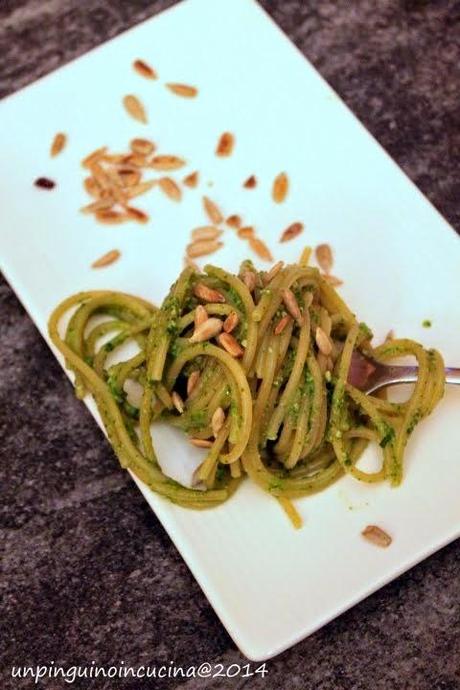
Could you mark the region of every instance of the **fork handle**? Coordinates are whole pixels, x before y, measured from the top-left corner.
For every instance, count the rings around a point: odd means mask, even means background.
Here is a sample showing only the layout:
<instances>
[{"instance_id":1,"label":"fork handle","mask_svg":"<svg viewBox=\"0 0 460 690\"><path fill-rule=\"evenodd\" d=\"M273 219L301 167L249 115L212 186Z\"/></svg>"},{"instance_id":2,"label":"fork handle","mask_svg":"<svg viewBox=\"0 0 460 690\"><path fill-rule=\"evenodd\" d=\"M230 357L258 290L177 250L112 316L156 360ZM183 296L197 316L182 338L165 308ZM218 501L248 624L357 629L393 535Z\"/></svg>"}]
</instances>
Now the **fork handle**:
<instances>
[{"instance_id":1,"label":"fork handle","mask_svg":"<svg viewBox=\"0 0 460 690\"><path fill-rule=\"evenodd\" d=\"M418 367L414 366L405 366L391 365L386 368L387 369L385 377L378 380L369 392L371 393L383 388L398 384L415 383L418 378ZM445 370L445 379L447 384L460 385L460 368L446 367Z\"/></svg>"}]
</instances>

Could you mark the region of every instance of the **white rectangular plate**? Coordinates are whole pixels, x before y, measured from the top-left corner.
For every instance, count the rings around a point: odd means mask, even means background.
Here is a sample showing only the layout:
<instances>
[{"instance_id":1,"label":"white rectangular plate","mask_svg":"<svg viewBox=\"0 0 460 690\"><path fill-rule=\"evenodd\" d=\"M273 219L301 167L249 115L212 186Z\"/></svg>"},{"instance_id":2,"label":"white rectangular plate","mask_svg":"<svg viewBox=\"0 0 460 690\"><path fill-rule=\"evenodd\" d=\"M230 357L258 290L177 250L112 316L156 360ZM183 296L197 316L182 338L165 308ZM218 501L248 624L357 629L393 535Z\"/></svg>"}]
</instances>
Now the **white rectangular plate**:
<instances>
[{"instance_id":1,"label":"white rectangular plate","mask_svg":"<svg viewBox=\"0 0 460 690\"><path fill-rule=\"evenodd\" d=\"M239 213L263 235L277 260L296 261L304 244L331 243L336 257L334 272L346 281L341 294L380 339L390 329L441 349L447 362L459 365L460 289L460 243L453 231L357 121L319 75L252 0L189 0L129 31L1 103L2 159L9 164L0 186L1 250L5 273L46 340L46 321L53 307L68 294L91 288L116 288L159 302L179 272L190 229L205 222L200 195L209 194L227 213ZM458 391L449 391L437 410L416 432L408 447L404 485L395 491L385 485L364 486L346 477L319 495L295 502L306 523L301 531L294 531L275 501L247 481L228 503L207 513L178 508L140 487L237 645L249 659L266 659L290 646L460 534ZM123 152L132 136L152 136L164 153L177 153L190 161L186 171L200 170L200 189L186 190L184 202L176 205L156 191L136 201L152 215L149 225L100 226L77 210L88 200L82 188L81 157L103 144ZM224 247L211 261L234 270L247 254L247 246L227 228ZM150 124L145 127L126 116L120 100L127 93L136 93L147 106ZM394 536L393 545L384 551L360 538L362 528L375 522ZM270 195L272 179L285 169L292 183L287 202L275 206ZM230 159L215 158L216 138L226 129L236 134L236 150ZM168 80L198 85L200 91L197 99L178 99L163 86ZM161 78L157 83L141 79L130 66L139 56L155 66ZM297 219L306 223L305 235L291 243L279 244L280 231ZM91 261L115 247L122 251L121 261L103 270L90 270ZM69 133L69 146L57 159L49 159L49 144L57 130ZM33 187L33 180L41 174L57 180L58 186L50 193ZM260 183L254 191L242 190L241 182L254 172ZM421 327L424 317L434 322L430 331Z\"/></svg>"}]
</instances>

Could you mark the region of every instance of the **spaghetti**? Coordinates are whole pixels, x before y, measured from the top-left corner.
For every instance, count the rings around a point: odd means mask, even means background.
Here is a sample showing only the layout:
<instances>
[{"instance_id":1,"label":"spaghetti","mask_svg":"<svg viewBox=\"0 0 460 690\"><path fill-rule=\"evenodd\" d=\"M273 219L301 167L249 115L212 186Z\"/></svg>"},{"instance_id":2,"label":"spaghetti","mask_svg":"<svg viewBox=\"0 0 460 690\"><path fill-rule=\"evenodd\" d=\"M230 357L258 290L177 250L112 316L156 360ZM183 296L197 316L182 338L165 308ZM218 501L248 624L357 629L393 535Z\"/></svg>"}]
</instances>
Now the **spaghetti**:
<instances>
[{"instance_id":1,"label":"spaghetti","mask_svg":"<svg viewBox=\"0 0 460 690\"><path fill-rule=\"evenodd\" d=\"M245 474L278 500L296 526L301 522L291 500L324 489L346 473L366 483L387 481L395 487L403 480L403 453L415 425L432 411L444 391L444 364L439 353L406 339L392 340L374 349L371 344L372 334L366 325L358 322L345 303L317 269L301 264L276 267L267 273L259 272L246 260L236 276L209 264L201 274L189 267L184 270L159 309L140 298L113 291L81 292L63 301L54 311L49 322L50 337L75 375L76 394L81 398L88 392L94 397L111 443L122 466L131 470L154 491L184 507L205 508L221 504L233 493ZM347 382L353 350L357 349L383 363L400 356L416 357L419 367L418 380L407 402L395 404L378 395L366 395ZM196 488L186 488L164 474L156 458L151 432L152 422L166 420L209 451L195 474ZM383 453L380 469L369 473L356 465L368 442L376 442ZM136 344L137 353L110 365L108 355L127 343ZM130 403L125 389L134 380L142 394L137 405ZM72 312L63 338L59 333L59 322L67 312Z\"/></svg>"}]
</instances>

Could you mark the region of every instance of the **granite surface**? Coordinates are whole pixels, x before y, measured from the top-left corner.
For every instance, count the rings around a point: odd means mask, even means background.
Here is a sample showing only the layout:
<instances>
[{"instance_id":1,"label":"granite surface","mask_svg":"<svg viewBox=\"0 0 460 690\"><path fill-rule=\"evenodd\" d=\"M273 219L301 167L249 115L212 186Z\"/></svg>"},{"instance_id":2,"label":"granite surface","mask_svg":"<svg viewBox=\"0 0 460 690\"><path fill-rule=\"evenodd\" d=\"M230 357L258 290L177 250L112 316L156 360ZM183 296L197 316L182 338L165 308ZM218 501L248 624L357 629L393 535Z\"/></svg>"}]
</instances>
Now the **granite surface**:
<instances>
[{"instance_id":1,"label":"granite surface","mask_svg":"<svg viewBox=\"0 0 460 690\"><path fill-rule=\"evenodd\" d=\"M122 472L89 413L74 397L67 380L7 284L0 282L0 548L2 553L0 621L1 689L34 687L33 681L12 680L11 665L60 664L154 664L247 663L230 639L164 531L127 475ZM451 0L335 0L264 0L264 6L446 218L460 231L460 2ZM440 690L460 689L460 544L447 547L289 651L268 662L269 676L226 680L132 680L77 682L72 687L141 690L145 688L281 688L305 690ZM0 96L5 96L174 2L159 0L0 0ZM42 682L40 687L54 689L68 687L62 680Z\"/></svg>"}]
</instances>

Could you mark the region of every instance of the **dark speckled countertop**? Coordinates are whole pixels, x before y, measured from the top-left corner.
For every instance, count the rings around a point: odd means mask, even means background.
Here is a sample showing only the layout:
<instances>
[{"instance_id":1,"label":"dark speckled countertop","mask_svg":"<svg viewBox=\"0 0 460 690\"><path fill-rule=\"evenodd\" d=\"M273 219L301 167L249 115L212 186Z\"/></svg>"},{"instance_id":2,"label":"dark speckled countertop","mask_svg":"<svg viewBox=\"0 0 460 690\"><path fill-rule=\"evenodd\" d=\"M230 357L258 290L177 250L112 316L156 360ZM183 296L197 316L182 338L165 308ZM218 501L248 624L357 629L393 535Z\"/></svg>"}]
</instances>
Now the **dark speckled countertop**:
<instances>
[{"instance_id":1,"label":"dark speckled countertop","mask_svg":"<svg viewBox=\"0 0 460 690\"><path fill-rule=\"evenodd\" d=\"M30 681L11 680L11 665L62 664L155 664L245 663L146 502L117 462L86 409L77 401L60 368L7 284L0 282L0 492L0 548L2 552L0 625L1 689L37 687ZM456 0L264 0L264 6L413 180L456 228L460 230L460 3ZM460 547L458 542L447 547L290 650L268 662L269 676L228 681L181 679L77 682L72 686L60 681L42 681L39 687L55 690L66 687L139 689L148 688L281 688L305 690L455 690L460 688ZM0 0L0 96L5 96L174 2L159 0Z\"/></svg>"}]
</instances>

